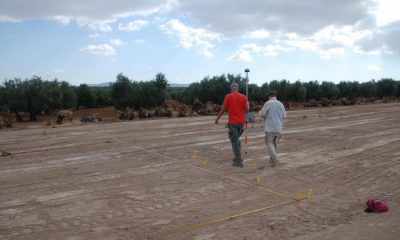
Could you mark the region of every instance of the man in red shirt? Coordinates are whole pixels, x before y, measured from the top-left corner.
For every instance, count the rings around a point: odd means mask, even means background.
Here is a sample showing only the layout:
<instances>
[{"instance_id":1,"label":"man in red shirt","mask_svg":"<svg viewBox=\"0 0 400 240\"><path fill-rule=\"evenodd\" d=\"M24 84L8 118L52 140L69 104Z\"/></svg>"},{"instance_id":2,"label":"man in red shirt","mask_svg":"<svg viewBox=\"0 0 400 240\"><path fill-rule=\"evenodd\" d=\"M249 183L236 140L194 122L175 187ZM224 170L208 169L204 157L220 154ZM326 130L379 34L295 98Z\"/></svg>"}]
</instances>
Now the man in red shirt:
<instances>
[{"instance_id":1,"label":"man in red shirt","mask_svg":"<svg viewBox=\"0 0 400 240\"><path fill-rule=\"evenodd\" d=\"M226 95L224 99L224 102L218 115L215 120L215 124L217 124L221 116L223 116L224 112L228 109L228 120L229 136L232 146L234 157L233 161L232 166L237 167L243 167L243 161L241 157L241 144L239 139L243 132L243 128L245 121L245 114L249 109L249 105L246 96L238 92L239 88L237 83L233 83L231 86L231 93Z\"/></svg>"}]
</instances>

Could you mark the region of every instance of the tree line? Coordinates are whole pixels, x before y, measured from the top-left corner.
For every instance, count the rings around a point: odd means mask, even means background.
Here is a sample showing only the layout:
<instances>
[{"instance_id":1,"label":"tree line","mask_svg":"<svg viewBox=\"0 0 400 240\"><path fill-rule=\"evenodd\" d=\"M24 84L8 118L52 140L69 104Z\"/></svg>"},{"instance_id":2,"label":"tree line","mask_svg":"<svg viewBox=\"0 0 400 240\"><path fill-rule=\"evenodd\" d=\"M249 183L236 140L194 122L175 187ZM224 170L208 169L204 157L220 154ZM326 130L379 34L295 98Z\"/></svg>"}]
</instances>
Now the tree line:
<instances>
[{"instance_id":1,"label":"tree line","mask_svg":"<svg viewBox=\"0 0 400 240\"><path fill-rule=\"evenodd\" d=\"M45 113L47 114L61 109L84 108L92 108L104 106L114 106L119 109L127 107L132 107L137 108L141 107L148 108L159 106L165 101L166 95L167 81L164 74L158 73L153 81L132 81L122 74L118 74L116 82L109 87L93 87L86 84L82 84L78 86L72 86L68 82L55 80L49 81L37 76L22 80L18 78L5 80L0 87L0 111L14 113L17 121L22 121L21 112L29 113L30 121L35 121L38 115Z\"/></svg>"},{"instance_id":2,"label":"tree line","mask_svg":"<svg viewBox=\"0 0 400 240\"><path fill-rule=\"evenodd\" d=\"M5 80L0 86L0 110L15 113L16 119L21 120L20 112L28 112L31 120L36 120L38 114L50 113L60 109L83 108L90 108L104 106L114 106L118 109L124 109L129 106L136 109L143 108L152 108L162 105L165 100L172 99L190 105L197 99L202 102L222 103L225 95L230 91L229 87L234 82L238 83L241 92L245 93L246 79L240 75L226 74L211 77L207 76L200 81L193 83L184 88L174 88L168 87L168 82L164 73L158 73L151 81L140 81L132 80L121 73L116 76L116 80L110 87L92 87L85 84L74 86L65 81L51 80L45 80L37 76L22 80L18 78ZM374 98L395 97L400 97L400 81L388 78L360 83L355 81L342 81L338 83L313 81L304 82L298 81L292 83L287 80L274 80L264 83L260 86L253 84L248 84L249 100L259 102L264 102L268 91L273 90L277 91L278 98L283 101L289 101L304 102L314 100L345 98L354 99L358 97Z\"/></svg>"},{"instance_id":3,"label":"tree line","mask_svg":"<svg viewBox=\"0 0 400 240\"><path fill-rule=\"evenodd\" d=\"M313 81L303 82L299 80L293 83L286 80L274 80L264 83L260 86L253 84L248 84L248 93L250 101L263 102L267 99L266 94L271 90L276 91L279 99L283 101L306 102L306 101L327 99L331 100L344 97L350 99L354 99L358 97L375 98L380 99L384 97L400 97L400 81L389 78L385 78L377 81L373 80L361 83L356 81L342 81L336 84L332 82L324 81L320 83L319 81ZM189 104L193 103L194 99L197 98L203 102L211 102L221 104L225 95L230 92L229 87L231 83L235 82L239 84L240 93L245 93L246 79L239 75L226 74L212 77L206 77L199 82L193 83L188 87L172 93L171 97L179 101Z\"/></svg>"}]
</instances>

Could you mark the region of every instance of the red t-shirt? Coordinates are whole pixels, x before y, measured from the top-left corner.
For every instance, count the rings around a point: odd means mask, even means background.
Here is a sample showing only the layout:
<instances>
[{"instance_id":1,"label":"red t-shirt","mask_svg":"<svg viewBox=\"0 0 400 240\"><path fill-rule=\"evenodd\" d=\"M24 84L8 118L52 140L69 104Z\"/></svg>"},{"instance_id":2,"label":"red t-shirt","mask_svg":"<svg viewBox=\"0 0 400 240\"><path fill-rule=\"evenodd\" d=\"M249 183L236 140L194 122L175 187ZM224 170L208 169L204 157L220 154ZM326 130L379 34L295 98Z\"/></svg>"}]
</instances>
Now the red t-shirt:
<instances>
[{"instance_id":1,"label":"red t-shirt","mask_svg":"<svg viewBox=\"0 0 400 240\"><path fill-rule=\"evenodd\" d=\"M228 123L245 123L245 112L247 101L247 99L245 95L238 93L234 92L234 93L227 94L224 99L224 101L223 105L227 108L228 108Z\"/></svg>"}]
</instances>

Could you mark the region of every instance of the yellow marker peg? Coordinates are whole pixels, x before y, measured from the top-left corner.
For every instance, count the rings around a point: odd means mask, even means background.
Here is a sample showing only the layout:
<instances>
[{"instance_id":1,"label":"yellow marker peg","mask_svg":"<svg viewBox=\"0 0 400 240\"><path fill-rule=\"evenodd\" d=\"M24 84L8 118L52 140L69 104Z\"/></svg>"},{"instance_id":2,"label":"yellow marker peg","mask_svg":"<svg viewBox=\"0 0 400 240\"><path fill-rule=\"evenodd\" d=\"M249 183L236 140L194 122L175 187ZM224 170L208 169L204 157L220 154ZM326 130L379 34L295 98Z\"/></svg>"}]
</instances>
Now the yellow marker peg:
<instances>
[{"instance_id":1,"label":"yellow marker peg","mask_svg":"<svg viewBox=\"0 0 400 240\"><path fill-rule=\"evenodd\" d=\"M312 196L313 190L311 187L308 191L307 196L307 197L309 200Z\"/></svg>"},{"instance_id":2,"label":"yellow marker peg","mask_svg":"<svg viewBox=\"0 0 400 240\"><path fill-rule=\"evenodd\" d=\"M203 162L206 167L208 166L208 159L206 157Z\"/></svg>"},{"instance_id":3,"label":"yellow marker peg","mask_svg":"<svg viewBox=\"0 0 400 240\"><path fill-rule=\"evenodd\" d=\"M196 152L192 152L192 159L194 159L198 158L198 152L194 151Z\"/></svg>"},{"instance_id":4,"label":"yellow marker peg","mask_svg":"<svg viewBox=\"0 0 400 240\"><path fill-rule=\"evenodd\" d=\"M260 186L260 176L257 176L257 184L255 185Z\"/></svg>"},{"instance_id":5,"label":"yellow marker peg","mask_svg":"<svg viewBox=\"0 0 400 240\"><path fill-rule=\"evenodd\" d=\"M296 199L297 201L301 201L302 199L302 192L299 191L297 194L297 198Z\"/></svg>"},{"instance_id":6,"label":"yellow marker peg","mask_svg":"<svg viewBox=\"0 0 400 240\"><path fill-rule=\"evenodd\" d=\"M253 168L255 172L257 169L257 162L256 159L253 163Z\"/></svg>"}]
</instances>

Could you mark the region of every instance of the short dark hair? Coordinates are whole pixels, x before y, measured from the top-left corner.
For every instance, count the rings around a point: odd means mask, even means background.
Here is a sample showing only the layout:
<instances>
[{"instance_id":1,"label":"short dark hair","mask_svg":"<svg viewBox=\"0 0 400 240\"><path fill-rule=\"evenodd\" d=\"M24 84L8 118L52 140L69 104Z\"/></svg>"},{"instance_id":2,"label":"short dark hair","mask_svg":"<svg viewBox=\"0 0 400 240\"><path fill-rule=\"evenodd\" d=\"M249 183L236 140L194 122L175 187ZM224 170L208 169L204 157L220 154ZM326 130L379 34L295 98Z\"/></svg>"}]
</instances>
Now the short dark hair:
<instances>
[{"instance_id":1,"label":"short dark hair","mask_svg":"<svg viewBox=\"0 0 400 240\"><path fill-rule=\"evenodd\" d=\"M269 97L275 97L276 95L276 91L269 91L268 96Z\"/></svg>"}]
</instances>

